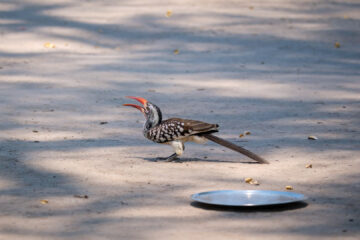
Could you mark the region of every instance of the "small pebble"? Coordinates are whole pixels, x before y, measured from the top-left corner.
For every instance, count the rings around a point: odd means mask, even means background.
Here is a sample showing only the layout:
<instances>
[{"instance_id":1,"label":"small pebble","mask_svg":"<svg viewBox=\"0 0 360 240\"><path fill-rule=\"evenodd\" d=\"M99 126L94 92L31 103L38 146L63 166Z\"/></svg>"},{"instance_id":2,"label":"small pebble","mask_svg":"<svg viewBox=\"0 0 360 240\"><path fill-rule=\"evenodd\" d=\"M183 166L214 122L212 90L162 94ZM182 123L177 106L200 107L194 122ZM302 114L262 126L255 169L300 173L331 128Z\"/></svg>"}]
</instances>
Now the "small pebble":
<instances>
[{"instance_id":1,"label":"small pebble","mask_svg":"<svg viewBox=\"0 0 360 240\"><path fill-rule=\"evenodd\" d=\"M307 139L311 140L315 140L319 139L315 136L311 136L313 135L307 137L309 138Z\"/></svg>"},{"instance_id":2,"label":"small pebble","mask_svg":"<svg viewBox=\"0 0 360 240\"><path fill-rule=\"evenodd\" d=\"M75 198L79 198L88 199L89 198L88 195L74 195Z\"/></svg>"}]
</instances>

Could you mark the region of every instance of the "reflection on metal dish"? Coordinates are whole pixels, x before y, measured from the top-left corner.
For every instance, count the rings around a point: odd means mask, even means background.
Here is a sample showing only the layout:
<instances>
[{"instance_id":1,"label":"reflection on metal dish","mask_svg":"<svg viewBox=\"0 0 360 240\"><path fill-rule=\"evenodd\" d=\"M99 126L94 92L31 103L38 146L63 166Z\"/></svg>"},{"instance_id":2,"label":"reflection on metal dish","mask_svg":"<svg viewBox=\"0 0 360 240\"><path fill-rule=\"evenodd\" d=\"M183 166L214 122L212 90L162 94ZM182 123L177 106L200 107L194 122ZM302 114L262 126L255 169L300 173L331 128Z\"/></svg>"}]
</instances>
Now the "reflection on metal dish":
<instances>
[{"instance_id":1,"label":"reflection on metal dish","mask_svg":"<svg viewBox=\"0 0 360 240\"><path fill-rule=\"evenodd\" d=\"M308 198L302 194L297 193L293 192L275 191L267 190L219 190L217 191L212 191L193 194L191 198L195 201L208 204L226 206L264 206L271 205L292 203L294 202L303 201Z\"/></svg>"}]
</instances>

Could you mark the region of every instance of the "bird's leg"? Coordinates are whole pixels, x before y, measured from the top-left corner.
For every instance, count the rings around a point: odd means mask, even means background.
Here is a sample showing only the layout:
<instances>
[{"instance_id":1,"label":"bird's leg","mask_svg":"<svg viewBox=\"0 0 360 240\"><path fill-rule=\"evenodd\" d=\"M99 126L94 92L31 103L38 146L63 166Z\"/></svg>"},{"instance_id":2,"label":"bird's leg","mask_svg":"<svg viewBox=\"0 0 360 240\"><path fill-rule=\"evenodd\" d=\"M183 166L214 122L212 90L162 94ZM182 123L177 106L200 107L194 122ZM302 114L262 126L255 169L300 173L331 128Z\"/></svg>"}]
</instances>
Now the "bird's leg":
<instances>
[{"instance_id":1,"label":"bird's leg","mask_svg":"<svg viewBox=\"0 0 360 240\"><path fill-rule=\"evenodd\" d=\"M178 157L182 155L185 148L184 144L180 141L173 141L172 143L171 141L171 146L172 146L175 152L175 153L166 158L156 158L160 160L165 160L166 162L170 162L174 161L179 158Z\"/></svg>"}]
</instances>

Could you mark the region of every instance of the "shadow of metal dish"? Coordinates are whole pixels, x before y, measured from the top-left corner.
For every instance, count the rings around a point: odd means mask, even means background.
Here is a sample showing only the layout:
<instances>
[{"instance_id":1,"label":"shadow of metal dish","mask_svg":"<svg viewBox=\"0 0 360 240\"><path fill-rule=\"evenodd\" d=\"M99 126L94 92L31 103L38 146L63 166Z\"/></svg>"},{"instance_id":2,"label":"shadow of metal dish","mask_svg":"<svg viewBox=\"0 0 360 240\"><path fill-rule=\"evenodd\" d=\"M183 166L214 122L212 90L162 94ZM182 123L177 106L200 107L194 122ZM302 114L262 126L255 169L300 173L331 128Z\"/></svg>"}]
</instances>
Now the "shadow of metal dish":
<instances>
[{"instance_id":1,"label":"shadow of metal dish","mask_svg":"<svg viewBox=\"0 0 360 240\"><path fill-rule=\"evenodd\" d=\"M192 200L202 203L213 205L224 206L245 207L249 207L264 206L285 204L298 202L306 200L308 198L304 195L299 193L291 192L278 191L266 190L220 190L216 191L212 191L197 193L191 196Z\"/></svg>"}]
</instances>

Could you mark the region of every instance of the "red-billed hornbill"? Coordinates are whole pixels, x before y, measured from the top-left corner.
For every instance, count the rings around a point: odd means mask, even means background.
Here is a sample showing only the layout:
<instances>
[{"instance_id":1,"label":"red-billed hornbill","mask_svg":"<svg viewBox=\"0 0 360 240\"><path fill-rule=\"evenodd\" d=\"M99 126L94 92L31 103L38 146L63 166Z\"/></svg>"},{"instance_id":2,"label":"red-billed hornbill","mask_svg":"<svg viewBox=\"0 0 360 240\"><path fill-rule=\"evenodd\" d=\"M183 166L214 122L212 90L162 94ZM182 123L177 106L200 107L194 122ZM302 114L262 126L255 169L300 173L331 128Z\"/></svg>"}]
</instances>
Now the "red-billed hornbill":
<instances>
[{"instance_id":1,"label":"red-billed hornbill","mask_svg":"<svg viewBox=\"0 0 360 240\"><path fill-rule=\"evenodd\" d=\"M140 106L133 104L122 104L125 106L130 106L136 108L142 112L146 119L143 130L143 133L146 138L157 143L168 144L172 146L175 152L175 153L164 159L167 161L174 161L177 157L182 155L185 148L184 143L188 141L198 143L204 143L209 140L243 154L260 163L268 163L266 160L255 154L243 148L216 136L212 135L212 133L218 132L219 124L212 124L199 121L177 118L171 118L166 120L162 120L162 114L159 107L143 98L128 96L127 97L138 101L144 106Z\"/></svg>"}]
</instances>

